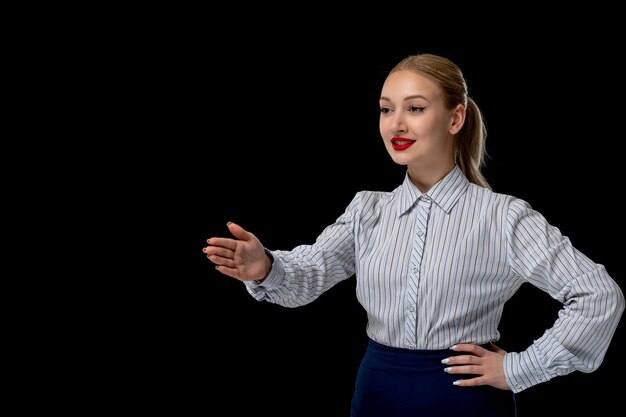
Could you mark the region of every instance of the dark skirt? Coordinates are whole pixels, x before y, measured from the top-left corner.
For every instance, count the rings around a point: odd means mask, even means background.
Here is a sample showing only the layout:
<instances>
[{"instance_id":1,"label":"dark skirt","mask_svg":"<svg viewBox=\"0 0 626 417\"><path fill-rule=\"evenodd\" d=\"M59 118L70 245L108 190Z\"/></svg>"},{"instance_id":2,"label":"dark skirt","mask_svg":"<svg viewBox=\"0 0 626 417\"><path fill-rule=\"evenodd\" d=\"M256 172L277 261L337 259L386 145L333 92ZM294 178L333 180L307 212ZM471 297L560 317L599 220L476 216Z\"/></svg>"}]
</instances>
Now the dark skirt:
<instances>
[{"instance_id":1,"label":"dark skirt","mask_svg":"<svg viewBox=\"0 0 626 417\"><path fill-rule=\"evenodd\" d=\"M444 372L445 365L441 363L442 359L461 353L450 350L413 350L389 347L370 340L358 371L351 409L351 417L445 417L449 416L462 417L516 417L515 397L512 391L498 389L490 386L462 387L453 385L454 380L471 378L473 375L451 374Z\"/></svg>"}]
</instances>

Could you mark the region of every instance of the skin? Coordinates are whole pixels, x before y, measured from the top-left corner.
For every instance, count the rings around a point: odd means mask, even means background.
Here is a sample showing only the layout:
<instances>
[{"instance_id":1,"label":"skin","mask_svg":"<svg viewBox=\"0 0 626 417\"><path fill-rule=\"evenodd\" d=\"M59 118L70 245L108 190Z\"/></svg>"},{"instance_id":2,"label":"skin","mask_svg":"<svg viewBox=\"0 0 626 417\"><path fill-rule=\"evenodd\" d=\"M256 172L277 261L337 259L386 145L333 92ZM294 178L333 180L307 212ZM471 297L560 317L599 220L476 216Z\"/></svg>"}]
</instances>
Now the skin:
<instances>
[{"instance_id":1,"label":"skin","mask_svg":"<svg viewBox=\"0 0 626 417\"><path fill-rule=\"evenodd\" d=\"M465 118L465 107L460 104L451 110L445 107L443 94L438 86L430 80L412 71L398 71L389 75L383 85L380 101L380 120L379 125L381 136L388 152L395 163L408 166L409 175L412 181L422 192L426 192L454 168L454 135L462 128ZM400 151L394 150L391 140L395 137L416 141L410 148Z\"/></svg>"},{"instance_id":2,"label":"skin","mask_svg":"<svg viewBox=\"0 0 626 417\"><path fill-rule=\"evenodd\" d=\"M411 180L422 192L426 192L454 168L454 137L462 128L466 114L465 108L461 103L450 109L446 108L443 93L433 81L413 71L397 71L388 76L382 88L380 102L381 113L379 126L382 139L389 154L395 163L406 166ZM272 262L258 238L235 223L229 222L227 227L235 239L214 237L208 239L203 251L219 272L241 281L262 280L271 272ZM503 371L503 358L507 352L492 343L489 350L475 344L459 343L450 349L464 354L451 356L443 361L447 365L444 371L461 377L454 384L460 387L487 385L509 391ZM393 137L416 141L408 149L396 151L392 144ZM461 378L465 374L479 375L468 379Z\"/></svg>"}]
</instances>

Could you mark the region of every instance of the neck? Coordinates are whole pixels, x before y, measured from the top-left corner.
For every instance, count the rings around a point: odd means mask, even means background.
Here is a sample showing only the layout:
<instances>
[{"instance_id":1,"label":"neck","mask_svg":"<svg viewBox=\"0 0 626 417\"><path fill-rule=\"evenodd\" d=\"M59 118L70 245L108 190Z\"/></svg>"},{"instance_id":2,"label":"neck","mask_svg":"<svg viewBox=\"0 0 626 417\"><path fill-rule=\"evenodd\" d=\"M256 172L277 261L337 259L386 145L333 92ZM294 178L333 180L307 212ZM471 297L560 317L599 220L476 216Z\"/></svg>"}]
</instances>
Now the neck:
<instances>
[{"instance_id":1,"label":"neck","mask_svg":"<svg viewBox=\"0 0 626 417\"><path fill-rule=\"evenodd\" d=\"M455 165L453 161L449 163L441 166L430 168L426 168L422 166L417 167L412 165L408 167L409 176L413 184L423 193L427 192L438 182L452 171Z\"/></svg>"}]
</instances>

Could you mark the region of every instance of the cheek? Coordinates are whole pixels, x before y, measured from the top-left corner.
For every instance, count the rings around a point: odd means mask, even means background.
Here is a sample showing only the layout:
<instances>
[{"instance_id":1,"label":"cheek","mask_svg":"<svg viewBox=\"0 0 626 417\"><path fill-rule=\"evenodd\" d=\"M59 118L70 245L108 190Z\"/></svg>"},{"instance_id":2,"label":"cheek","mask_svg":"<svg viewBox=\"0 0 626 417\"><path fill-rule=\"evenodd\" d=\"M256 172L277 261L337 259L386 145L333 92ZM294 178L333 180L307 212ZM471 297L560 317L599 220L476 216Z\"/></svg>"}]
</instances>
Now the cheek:
<instances>
[{"instance_id":1,"label":"cheek","mask_svg":"<svg viewBox=\"0 0 626 417\"><path fill-rule=\"evenodd\" d=\"M418 124L411 126L412 130L422 136L431 138L437 141L441 138L447 136L447 125L436 119L432 119L430 120L424 120L423 119L424 123Z\"/></svg>"},{"instance_id":2,"label":"cheek","mask_svg":"<svg viewBox=\"0 0 626 417\"><path fill-rule=\"evenodd\" d=\"M381 118L379 122L379 130L381 134L383 137L390 133L389 126L389 122Z\"/></svg>"}]
</instances>

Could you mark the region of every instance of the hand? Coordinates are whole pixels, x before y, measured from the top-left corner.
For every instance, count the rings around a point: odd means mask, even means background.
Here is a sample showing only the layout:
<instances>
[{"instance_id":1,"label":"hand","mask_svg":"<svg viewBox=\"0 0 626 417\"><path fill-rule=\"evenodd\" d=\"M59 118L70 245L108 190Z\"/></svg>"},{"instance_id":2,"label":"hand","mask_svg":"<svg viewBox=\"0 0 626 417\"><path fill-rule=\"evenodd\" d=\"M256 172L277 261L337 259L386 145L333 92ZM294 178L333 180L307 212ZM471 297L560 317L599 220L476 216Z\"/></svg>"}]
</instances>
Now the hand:
<instances>
[{"instance_id":1,"label":"hand","mask_svg":"<svg viewBox=\"0 0 626 417\"><path fill-rule=\"evenodd\" d=\"M232 235L238 239L222 238L209 238L206 242L210 245L203 248L203 252L206 254L208 259L215 264L218 271L224 274L242 281L259 280L264 279L269 273L271 269L271 262L261 242L251 233L246 231L241 227L235 223L229 222L227 226Z\"/></svg>"},{"instance_id":2,"label":"hand","mask_svg":"<svg viewBox=\"0 0 626 417\"><path fill-rule=\"evenodd\" d=\"M489 385L502 390L511 390L506 382L503 369L503 359L506 352L491 342L491 351L477 345L460 343L454 346L453 350L457 352L467 352L471 354L467 355L459 355L451 356L447 359L445 371L451 374L473 374L478 376L467 379L460 379L454 382L456 386L466 387L484 385Z\"/></svg>"}]
</instances>

